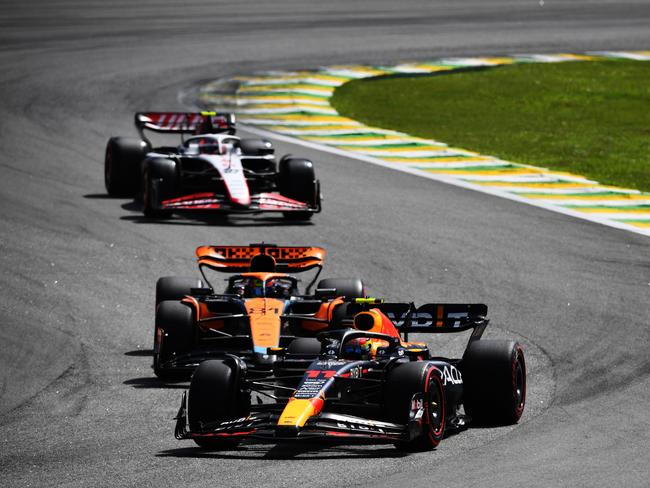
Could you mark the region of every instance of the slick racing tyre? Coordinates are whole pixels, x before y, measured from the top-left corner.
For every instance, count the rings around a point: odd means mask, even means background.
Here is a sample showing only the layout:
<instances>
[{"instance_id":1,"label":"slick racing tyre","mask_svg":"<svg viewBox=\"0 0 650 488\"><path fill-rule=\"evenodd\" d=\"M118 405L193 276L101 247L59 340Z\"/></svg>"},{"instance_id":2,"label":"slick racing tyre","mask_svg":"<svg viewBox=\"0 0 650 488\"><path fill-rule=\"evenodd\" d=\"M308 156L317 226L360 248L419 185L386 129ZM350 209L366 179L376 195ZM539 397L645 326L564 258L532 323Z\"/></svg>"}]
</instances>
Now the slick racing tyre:
<instances>
[{"instance_id":1,"label":"slick racing tyre","mask_svg":"<svg viewBox=\"0 0 650 488\"><path fill-rule=\"evenodd\" d=\"M239 143L241 151L241 161L244 168L255 173L277 173L277 167L274 155L275 151L271 142L267 140L259 139L241 139Z\"/></svg>"},{"instance_id":2,"label":"slick racing tyre","mask_svg":"<svg viewBox=\"0 0 650 488\"><path fill-rule=\"evenodd\" d=\"M159 278L156 284L156 307L161 301L172 300L180 300L191 293L192 288L203 288L204 286L203 281L197 278L183 277L169 276Z\"/></svg>"},{"instance_id":3,"label":"slick racing tyre","mask_svg":"<svg viewBox=\"0 0 650 488\"><path fill-rule=\"evenodd\" d=\"M336 291L334 296L343 296L347 298L365 298L365 287L363 281L358 278L327 278L319 281L316 290L316 296L320 296L318 290L328 290L335 289Z\"/></svg>"},{"instance_id":4,"label":"slick racing tyre","mask_svg":"<svg viewBox=\"0 0 650 488\"><path fill-rule=\"evenodd\" d=\"M384 393L385 405L388 421L404 425L410 423L414 397L423 403L424 413L421 423L421 432L414 439L396 444L397 448L409 451L417 451L430 450L438 446L443 437L445 428L445 400L444 389L439 370L427 362L418 361L398 365L388 375Z\"/></svg>"},{"instance_id":5,"label":"slick racing tyre","mask_svg":"<svg viewBox=\"0 0 650 488\"><path fill-rule=\"evenodd\" d=\"M243 156L261 156L270 155L274 154L274 149L272 144L270 141L261 139L240 139L240 146Z\"/></svg>"},{"instance_id":6,"label":"slick racing tyre","mask_svg":"<svg viewBox=\"0 0 650 488\"><path fill-rule=\"evenodd\" d=\"M160 379L181 379L185 374L176 372L165 364L181 355L190 352L195 342L196 331L193 311L191 307L176 300L169 300L160 302L156 310L155 321L153 366L154 372Z\"/></svg>"},{"instance_id":7,"label":"slick racing tyre","mask_svg":"<svg viewBox=\"0 0 650 488\"><path fill-rule=\"evenodd\" d=\"M319 340L315 338L309 338L305 337L295 339L289 344L286 351L288 356L292 355L297 356L307 357L311 356L316 357L320 354L321 348L321 344Z\"/></svg>"},{"instance_id":8,"label":"slick racing tyre","mask_svg":"<svg viewBox=\"0 0 650 488\"><path fill-rule=\"evenodd\" d=\"M114 137L108 140L105 153L104 172L105 185L108 195L122 197L132 197L137 193L139 185L139 180L140 164L147 152L151 149L149 145L142 140L122 137Z\"/></svg>"},{"instance_id":9,"label":"slick racing tyre","mask_svg":"<svg viewBox=\"0 0 650 488\"><path fill-rule=\"evenodd\" d=\"M466 414L470 416L473 423L480 425L505 425L517 423L524 410L526 395L526 370L523 347L514 341L500 340L479 340L470 344L463 357L461 367L464 383L463 403Z\"/></svg>"},{"instance_id":10,"label":"slick racing tyre","mask_svg":"<svg viewBox=\"0 0 650 488\"><path fill-rule=\"evenodd\" d=\"M178 186L178 175L175 161L157 158L146 161L143 177L143 212L146 217L155 218L167 218L171 216L172 211L160 209L161 202L176 197Z\"/></svg>"},{"instance_id":11,"label":"slick racing tyre","mask_svg":"<svg viewBox=\"0 0 650 488\"><path fill-rule=\"evenodd\" d=\"M305 203L314 208L320 204L320 193L319 184L315 177L313 164L310 160L285 157L280 160L279 167L279 188L281 195ZM314 212L284 212L285 218L292 220L309 220L312 216Z\"/></svg>"},{"instance_id":12,"label":"slick racing tyre","mask_svg":"<svg viewBox=\"0 0 650 488\"><path fill-rule=\"evenodd\" d=\"M188 394L188 413L190 432L201 432L207 424L222 421L233 420L246 417L250 414L250 394L242 390L243 373L237 362L233 360L208 360L201 363L192 376ZM193 439L199 446L208 449L216 449L232 447L239 442L235 439L207 437Z\"/></svg>"}]
</instances>

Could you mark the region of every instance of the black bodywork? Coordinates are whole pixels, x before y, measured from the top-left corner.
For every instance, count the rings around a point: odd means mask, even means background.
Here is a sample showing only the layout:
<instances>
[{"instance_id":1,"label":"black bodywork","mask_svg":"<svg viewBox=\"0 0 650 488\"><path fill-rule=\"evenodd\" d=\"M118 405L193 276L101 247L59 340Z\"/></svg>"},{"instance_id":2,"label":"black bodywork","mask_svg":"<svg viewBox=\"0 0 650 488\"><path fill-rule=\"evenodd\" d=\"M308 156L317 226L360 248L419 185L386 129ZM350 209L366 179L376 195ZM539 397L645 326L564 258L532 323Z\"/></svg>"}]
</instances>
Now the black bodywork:
<instances>
[{"instance_id":1,"label":"black bodywork","mask_svg":"<svg viewBox=\"0 0 650 488\"><path fill-rule=\"evenodd\" d=\"M271 441L317 438L325 438L341 441L408 443L423 435L425 408L421 392L405 400L411 404L408 420L397 422L387 406L395 392L390 377L395 369L409 363L416 363L439 379L444 388L444 425L447 432L464 428L470 419L460 411L463 395L462 359L432 357L425 345L405 343L398 337L353 329L341 329L318 334L322 349L318 358L295 356L279 350L271 373L265 376L249 376L245 362L233 356L224 357L223 361L239 372L241 391L248 395L254 392L270 401L259 404L250 404L249 410L239 418L201 424L199 429L190 430L190 425L187 396L183 396L177 419L175 434L178 439L192 438L198 442L207 439L253 438ZM471 329L470 343L479 340L489 321L482 315L465 315L463 319L445 316L437 326L412 324L412 318L418 314L426 317L430 305L417 309L411 304L373 304L387 314L400 314L402 331L456 332ZM302 398L323 398L322 409L311 417L300 427L282 425L282 416L289 403ZM360 338L384 341L386 345L377 349L376 356L371 359L352 359L346 356L343 345ZM462 306L466 311L473 307L485 313L488 307L482 306Z\"/></svg>"}]
</instances>

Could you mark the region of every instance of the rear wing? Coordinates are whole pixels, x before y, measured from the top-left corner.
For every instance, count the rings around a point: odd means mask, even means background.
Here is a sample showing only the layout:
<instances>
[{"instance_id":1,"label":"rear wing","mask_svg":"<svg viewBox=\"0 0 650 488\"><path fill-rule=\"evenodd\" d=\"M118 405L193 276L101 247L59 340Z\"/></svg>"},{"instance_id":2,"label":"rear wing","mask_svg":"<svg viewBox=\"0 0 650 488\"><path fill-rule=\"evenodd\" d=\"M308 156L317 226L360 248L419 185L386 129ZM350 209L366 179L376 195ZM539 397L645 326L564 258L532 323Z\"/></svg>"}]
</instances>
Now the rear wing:
<instances>
[{"instance_id":1,"label":"rear wing","mask_svg":"<svg viewBox=\"0 0 650 488\"><path fill-rule=\"evenodd\" d=\"M474 329L470 341L480 338L489 321L486 317L488 308L485 304L442 304L429 303L417 307L412 303L381 303L372 306L377 308L387 316L408 341L408 333L454 333Z\"/></svg>"},{"instance_id":2,"label":"rear wing","mask_svg":"<svg viewBox=\"0 0 650 488\"><path fill-rule=\"evenodd\" d=\"M315 268L321 268L326 254L326 249L316 247L278 246L274 244L251 244L247 246L201 246L196 249L199 267L207 267L215 271L228 272L250 272L251 259L258 255L266 255L272 257L275 262L275 272L303 272Z\"/></svg>"},{"instance_id":3,"label":"rear wing","mask_svg":"<svg viewBox=\"0 0 650 488\"><path fill-rule=\"evenodd\" d=\"M143 140L147 140L142 132L146 129L162 133L177 133L181 134L186 133L196 134L201 133L225 133L234 134L236 128L235 115L230 113L220 113L203 111L197 113L175 112L137 112L135 115L135 125Z\"/></svg>"}]
</instances>

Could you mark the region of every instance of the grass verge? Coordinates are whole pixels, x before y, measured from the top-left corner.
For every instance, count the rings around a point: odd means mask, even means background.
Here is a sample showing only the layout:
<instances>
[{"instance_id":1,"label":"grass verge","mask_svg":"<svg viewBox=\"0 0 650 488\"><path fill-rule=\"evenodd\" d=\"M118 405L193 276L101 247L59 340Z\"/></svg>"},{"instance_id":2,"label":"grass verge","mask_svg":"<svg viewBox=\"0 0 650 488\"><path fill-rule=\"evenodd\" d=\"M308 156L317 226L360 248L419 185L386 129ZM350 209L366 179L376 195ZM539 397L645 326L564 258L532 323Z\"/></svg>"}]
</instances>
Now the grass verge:
<instances>
[{"instance_id":1,"label":"grass verge","mask_svg":"<svg viewBox=\"0 0 650 488\"><path fill-rule=\"evenodd\" d=\"M511 65L475 71L460 71L436 75L383 77L353 81L337 88L331 101L339 113L372 126L392 129L509 160L583 175L603 183L650 191L650 62L626 61L587 61L589 62L538 63Z\"/></svg>"}]
</instances>

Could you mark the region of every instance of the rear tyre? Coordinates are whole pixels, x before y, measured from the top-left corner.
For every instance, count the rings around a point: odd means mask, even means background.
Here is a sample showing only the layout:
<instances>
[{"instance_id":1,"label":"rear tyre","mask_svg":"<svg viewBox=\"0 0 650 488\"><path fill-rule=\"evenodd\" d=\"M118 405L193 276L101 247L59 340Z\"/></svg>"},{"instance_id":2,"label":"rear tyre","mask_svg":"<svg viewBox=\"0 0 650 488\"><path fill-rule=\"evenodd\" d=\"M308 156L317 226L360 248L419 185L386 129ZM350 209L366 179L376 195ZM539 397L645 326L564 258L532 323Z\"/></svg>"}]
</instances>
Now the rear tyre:
<instances>
[{"instance_id":1,"label":"rear tyre","mask_svg":"<svg viewBox=\"0 0 650 488\"><path fill-rule=\"evenodd\" d=\"M180 300L191 293L192 288L203 288L204 286L203 281L197 278L183 277L169 276L159 278L156 284L156 307L161 301L172 300Z\"/></svg>"},{"instance_id":2,"label":"rear tyre","mask_svg":"<svg viewBox=\"0 0 650 488\"><path fill-rule=\"evenodd\" d=\"M213 360L208 360L201 363L192 376L188 394L188 412L190 432L200 432L210 423L244 418L250 414L250 393L245 392L242 387L243 373L235 361ZM225 439L213 437L194 438L194 440L202 448L215 449L233 447L239 442L235 439Z\"/></svg>"},{"instance_id":3,"label":"rear tyre","mask_svg":"<svg viewBox=\"0 0 650 488\"><path fill-rule=\"evenodd\" d=\"M306 203L311 207L317 207L320 203L320 193L318 181L316 180L312 161L304 159L284 157L279 164L279 188L281 195L300 202ZM283 212L284 217L289 220L302 221L309 220L312 216L314 212Z\"/></svg>"},{"instance_id":4,"label":"rear tyre","mask_svg":"<svg viewBox=\"0 0 650 488\"><path fill-rule=\"evenodd\" d=\"M347 298L365 298L365 287L363 281L358 278L328 278L319 281L316 289L336 289L336 296L343 296Z\"/></svg>"},{"instance_id":5,"label":"rear tyre","mask_svg":"<svg viewBox=\"0 0 650 488\"><path fill-rule=\"evenodd\" d=\"M181 379L188 376L188 373L175 372L164 364L183 354L190 352L195 342L196 328L192 308L176 300L162 301L157 307L155 319L153 367L155 375L164 380Z\"/></svg>"},{"instance_id":6,"label":"rear tyre","mask_svg":"<svg viewBox=\"0 0 650 488\"><path fill-rule=\"evenodd\" d=\"M461 368L464 382L464 390L463 401L465 411L471 418L473 423L480 425L507 425L517 423L521 416L525 407L526 391L526 369L523 348L520 344L514 341L494 340L480 340L474 342L469 346L464 355ZM484 400L489 397L489 401Z\"/></svg>"},{"instance_id":7,"label":"rear tyre","mask_svg":"<svg viewBox=\"0 0 650 488\"><path fill-rule=\"evenodd\" d=\"M411 421L412 403L414 396L418 395L424 403L424 415L421 432L418 436L410 441L396 444L399 449L414 451L430 450L436 447L443 438L445 427L445 398L443 386L438 369L426 362L418 361L399 365L388 374L385 390L385 407L389 421L400 424L406 425Z\"/></svg>"},{"instance_id":8,"label":"rear tyre","mask_svg":"<svg viewBox=\"0 0 650 488\"><path fill-rule=\"evenodd\" d=\"M137 139L121 137L113 137L108 140L105 153L104 170L105 187L109 195L119 197L133 197L137 192L139 184L139 172L140 164L146 154L151 148L147 143L141 140Z\"/></svg>"},{"instance_id":9,"label":"rear tyre","mask_svg":"<svg viewBox=\"0 0 650 488\"><path fill-rule=\"evenodd\" d=\"M146 217L155 218L167 218L171 216L172 212L160 208L161 203L176 196L178 189L178 175L175 161L167 159L151 159L146 162L143 178L143 212Z\"/></svg>"}]
</instances>

